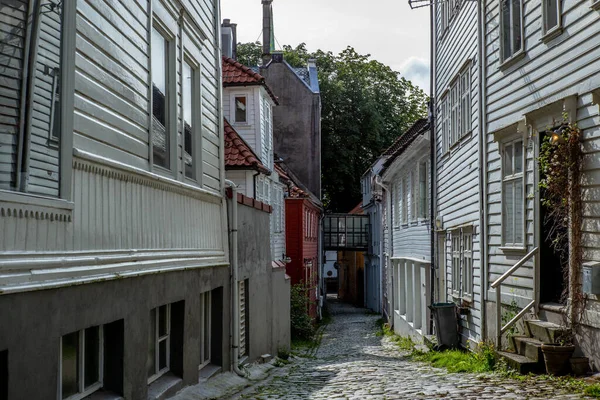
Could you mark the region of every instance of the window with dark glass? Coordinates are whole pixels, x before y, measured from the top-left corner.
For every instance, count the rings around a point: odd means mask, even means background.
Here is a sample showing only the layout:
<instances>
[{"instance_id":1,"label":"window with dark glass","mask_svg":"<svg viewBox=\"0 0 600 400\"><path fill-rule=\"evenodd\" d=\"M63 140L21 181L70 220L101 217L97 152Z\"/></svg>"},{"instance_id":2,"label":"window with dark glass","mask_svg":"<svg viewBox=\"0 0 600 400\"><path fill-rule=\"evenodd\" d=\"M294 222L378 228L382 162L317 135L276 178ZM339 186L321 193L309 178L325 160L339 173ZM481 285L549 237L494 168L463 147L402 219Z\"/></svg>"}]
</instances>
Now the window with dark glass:
<instances>
[{"instance_id":1,"label":"window with dark glass","mask_svg":"<svg viewBox=\"0 0 600 400\"><path fill-rule=\"evenodd\" d=\"M523 147L523 140L519 139L514 141L506 143L503 148L502 165L502 221L503 245L511 247L520 247L524 245L524 181L523 166L524 162Z\"/></svg>"},{"instance_id":2,"label":"window with dark glass","mask_svg":"<svg viewBox=\"0 0 600 400\"><path fill-rule=\"evenodd\" d=\"M549 32L559 27L560 25L560 0L543 0L543 16L544 30L544 34Z\"/></svg>"},{"instance_id":3,"label":"window with dark glass","mask_svg":"<svg viewBox=\"0 0 600 400\"><path fill-rule=\"evenodd\" d=\"M148 379L149 383L157 379L169 370L170 332L170 304L155 308L151 312L149 338L148 369Z\"/></svg>"},{"instance_id":4,"label":"window with dark glass","mask_svg":"<svg viewBox=\"0 0 600 400\"><path fill-rule=\"evenodd\" d=\"M183 62L183 93L182 93L184 128L184 155L185 177L194 178L194 154L193 147L194 137L193 114L195 108L193 102L194 70L190 64L186 61Z\"/></svg>"},{"instance_id":5,"label":"window with dark glass","mask_svg":"<svg viewBox=\"0 0 600 400\"><path fill-rule=\"evenodd\" d=\"M166 38L154 27L152 29L151 51L152 85L152 140L154 164L165 168L169 168L170 162L169 158L170 144L170 137L168 115L169 107L168 72L168 48L169 44Z\"/></svg>"},{"instance_id":6,"label":"window with dark glass","mask_svg":"<svg viewBox=\"0 0 600 400\"><path fill-rule=\"evenodd\" d=\"M61 346L62 350L61 359L61 398L77 400L89 395L102 387L102 374L101 356L102 328L99 326L95 326L86 329L68 334L63 336Z\"/></svg>"},{"instance_id":7,"label":"window with dark glass","mask_svg":"<svg viewBox=\"0 0 600 400\"><path fill-rule=\"evenodd\" d=\"M501 24L500 28L501 32L501 55L503 61L510 58L522 49L523 36L522 15L522 0L501 0L500 5L501 9L500 12Z\"/></svg>"},{"instance_id":8,"label":"window with dark glass","mask_svg":"<svg viewBox=\"0 0 600 400\"><path fill-rule=\"evenodd\" d=\"M235 97L235 122L239 123L243 123L247 122L247 100L245 96L238 96L240 97Z\"/></svg>"},{"instance_id":9,"label":"window with dark glass","mask_svg":"<svg viewBox=\"0 0 600 400\"><path fill-rule=\"evenodd\" d=\"M3 350L5 351L0 351L0 400L8 400L8 350Z\"/></svg>"}]
</instances>

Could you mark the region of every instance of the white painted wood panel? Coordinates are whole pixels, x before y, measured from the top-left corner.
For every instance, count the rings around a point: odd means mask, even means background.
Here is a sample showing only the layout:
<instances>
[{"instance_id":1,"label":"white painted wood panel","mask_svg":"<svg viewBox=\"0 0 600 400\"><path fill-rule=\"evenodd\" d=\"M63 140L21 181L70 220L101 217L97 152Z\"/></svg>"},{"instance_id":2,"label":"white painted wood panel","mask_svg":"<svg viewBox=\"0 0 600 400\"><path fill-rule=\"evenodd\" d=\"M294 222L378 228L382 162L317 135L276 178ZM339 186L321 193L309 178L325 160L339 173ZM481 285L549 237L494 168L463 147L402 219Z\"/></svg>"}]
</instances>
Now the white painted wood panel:
<instances>
[{"instance_id":1,"label":"white painted wood panel","mask_svg":"<svg viewBox=\"0 0 600 400\"><path fill-rule=\"evenodd\" d=\"M480 201L479 174L479 113L478 68L477 3L461 2L459 11L454 15L445 31L441 32L441 4L436 5L435 32L436 36L434 90L436 103L435 108L437 112L434 147L436 152L435 189L435 209L433 214L443 220L443 229L448 232L460 227L467 226L473 228L473 296L469 316L461 320L463 343L481 340L481 324L480 317L482 304L481 275L481 258L479 242ZM442 128L440 114L441 102L448 93L448 89L461 70L469 65L470 81L470 116L471 132L462 137L448 152L444 152L441 132ZM439 266L440 271L445 271L449 299L451 299L452 259L450 236L448 233L445 243L445 266Z\"/></svg>"}]
</instances>

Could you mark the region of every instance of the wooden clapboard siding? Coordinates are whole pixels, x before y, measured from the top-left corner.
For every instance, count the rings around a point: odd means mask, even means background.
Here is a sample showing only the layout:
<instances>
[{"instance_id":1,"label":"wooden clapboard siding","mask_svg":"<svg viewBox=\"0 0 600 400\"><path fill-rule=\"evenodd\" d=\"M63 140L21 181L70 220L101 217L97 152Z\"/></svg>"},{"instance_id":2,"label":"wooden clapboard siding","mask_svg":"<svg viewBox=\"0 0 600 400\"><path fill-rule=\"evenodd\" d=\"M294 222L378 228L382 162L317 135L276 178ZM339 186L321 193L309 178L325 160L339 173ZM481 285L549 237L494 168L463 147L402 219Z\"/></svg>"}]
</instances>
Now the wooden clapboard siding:
<instances>
[{"instance_id":1,"label":"wooden clapboard siding","mask_svg":"<svg viewBox=\"0 0 600 400\"><path fill-rule=\"evenodd\" d=\"M590 7L592 1L582 0L562 0L562 16L563 32L550 42L542 40L542 10L540 1L528 0L524 1L524 21L525 57L510 66L500 66L499 19L499 0L491 0L486 3L485 15L486 33L485 41L486 63L487 168L488 180L487 206L489 211L488 222L489 270L490 282L511 267L523 254L513 255L501 251L501 183L499 146L492 134L523 119L526 114L573 95L577 95L577 109L574 118L583 131L585 159L584 166L584 260L600 260L598 219L600 212L597 206L598 140L600 133L599 107L594 103L592 92L600 89L600 15ZM530 248L534 245L539 222L534 219L537 206L532 198L537 189L533 184L537 166L533 147L538 145L538 135L530 137L526 155L526 225L527 243ZM508 280L503 292L518 294L522 302L532 298L533 276L533 263L529 263L515 274L520 279ZM551 115L560 121L561 115Z\"/></svg>"},{"instance_id":2,"label":"wooden clapboard siding","mask_svg":"<svg viewBox=\"0 0 600 400\"><path fill-rule=\"evenodd\" d=\"M74 137L75 146L87 151L106 154L117 161L148 169L149 141L148 111L149 93L149 47L148 40L149 28L148 7L133 3L113 1L83 0L78 2L77 27L76 82ZM199 60L201 73L202 113L201 133L203 138L202 161L203 187L216 192L221 188L221 135L219 131L219 79L218 48L216 42L216 1L204 2L188 0L182 3L208 39L203 42ZM181 100L180 69L177 73L177 108L181 111ZM177 140L177 159L172 162L181 165L183 140ZM178 62L181 62L180 53L182 38L180 32L173 32L176 36ZM181 113L178 111L178 129L181 130ZM178 171L181 180L183 171Z\"/></svg>"},{"instance_id":3,"label":"wooden clapboard siding","mask_svg":"<svg viewBox=\"0 0 600 400\"><path fill-rule=\"evenodd\" d=\"M276 179L271 182L272 193L271 200L271 204L273 207L272 212L270 216L271 220L271 247L273 260L282 260L283 256L286 252L285 229L285 201L284 194L285 186L277 182L278 178L278 175L275 171L268 179ZM282 227L281 231L277 231L275 226L276 214L278 212L278 208L282 208Z\"/></svg>"},{"instance_id":4,"label":"wooden clapboard siding","mask_svg":"<svg viewBox=\"0 0 600 400\"><path fill-rule=\"evenodd\" d=\"M4 2L0 4L0 58L0 189L10 189L16 186L17 145L20 127L21 109L22 72L24 67L26 31L26 22L29 6L28 1L16 1L9 4Z\"/></svg>"},{"instance_id":5,"label":"wooden clapboard siding","mask_svg":"<svg viewBox=\"0 0 600 400\"><path fill-rule=\"evenodd\" d=\"M49 117L52 104L52 79L44 65L51 67L59 52L58 24L52 15L41 21L39 32L39 48L32 72L34 76L32 96L29 193L0 192L0 231L9 233L0 236L1 292L6 293L75 284L171 270L226 265L226 216L222 193L222 143L220 103L220 52L217 41L219 1L215 0L186 0L182 2L189 14L188 20L198 24L206 36L197 57L200 64L202 95L202 187L179 176L177 180L149 171L149 55L150 3L145 1L97 0L78 0L76 4L75 31L71 30L75 43L74 56L73 148L61 148L73 157L72 167L66 173L59 171L58 147L64 143L49 142ZM14 74L7 78L0 67L0 133L10 122L4 115L14 118L19 109L9 110L3 106L17 107L20 88ZM71 182L71 195L53 199L35 194L57 196L59 172ZM0 157L4 162L14 141L0 134ZM4 164L0 164L0 177L11 172ZM11 22L17 13L11 9ZM0 13L7 11L1 5Z\"/></svg>"},{"instance_id":6,"label":"wooden clapboard siding","mask_svg":"<svg viewBox=\"0 0 600 400\"><path fill-rule=\"evenodd\" d=\"M438 113L434 145L436 155L435 186L435 210L432 215L443 218L443 229L449 232L458 227L469 226L473 228L473 272L472 305L470 315L461 319L463 342L481 340L482 272L479 233L480 211L479 164L479 117L478 64L477 3L461 2L460 10L452 19L445 32L440 32L441 20L441 7L436 5L435 32L436 37L434 86L436 105L435 109ZM445 153L441 134L440 102L444 94L462 69L469 66L471 90L470 94L471 110L471 132L467 134ZM445 270L448 298L452 299L452 259L450 233L445 240L445 266L440 266L441 271Z\"/></svg>"}]
</instances>

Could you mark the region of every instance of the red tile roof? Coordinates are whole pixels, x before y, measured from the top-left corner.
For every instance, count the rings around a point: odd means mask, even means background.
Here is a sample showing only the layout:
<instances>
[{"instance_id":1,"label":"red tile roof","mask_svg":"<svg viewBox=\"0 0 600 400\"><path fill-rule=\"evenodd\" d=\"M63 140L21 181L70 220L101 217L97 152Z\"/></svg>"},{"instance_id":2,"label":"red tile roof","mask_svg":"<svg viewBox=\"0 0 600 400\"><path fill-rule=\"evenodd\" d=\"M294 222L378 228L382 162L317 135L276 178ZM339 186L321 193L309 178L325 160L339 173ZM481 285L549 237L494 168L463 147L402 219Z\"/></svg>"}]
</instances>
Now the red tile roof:
<instances>
[{"instance_id":1,"label":"red tile roof","mask_svg":"<svg viewBox=\"0 0 600 400\"><path fill-rule=\"evenodd\" d=\"M225 147L225 166L231 168L251 168L267 174L270 172L263 164L249 146L230 124L226 119L224 119Z\"/></svg>"},{"instance_id":2,"label":"red tile roof","mask_svg":"<svg viewBox=\"0 0 600 400\"><path fill-rule=\"evenodd\" d=\"M274 165L274 167L275 171L279 174L280 178L284 180L285 181L290 181L290 177L287 174L276 162Z\"/></svg>"},{"instance_id":3,"label":"red tile roof","mask_svg":"<svg viewBox=\"0 0 600 400\"><path fill-rule=\"evenodd\" d=\"M222 60L223 82L224 87L231 86L239 86L262 85L276 104L279 104L277 98L274 94L269 86L267 85L264 77L250 68L242 64L231 58L223 56Z\"/></svg>"},{"instance_id":4,"label":"red tile roof","mask_svg":"<svg viewBox=\"0 0 600 400\"><path fill-rule=\"evenodd\" d=\"M364 211L362 207L362 202L361 202L350 211L349 214L358 215L364 215Z\"/></svg>"}]
</instances>

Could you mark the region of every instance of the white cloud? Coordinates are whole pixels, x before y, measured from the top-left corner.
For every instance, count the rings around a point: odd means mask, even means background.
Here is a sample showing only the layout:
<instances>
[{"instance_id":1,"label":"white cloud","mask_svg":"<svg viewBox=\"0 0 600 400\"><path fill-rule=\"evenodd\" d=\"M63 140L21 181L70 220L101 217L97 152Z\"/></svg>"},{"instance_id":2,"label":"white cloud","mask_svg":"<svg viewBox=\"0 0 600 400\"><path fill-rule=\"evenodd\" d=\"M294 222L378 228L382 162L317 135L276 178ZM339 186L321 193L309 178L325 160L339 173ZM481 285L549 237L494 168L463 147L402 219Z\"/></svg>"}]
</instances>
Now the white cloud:
<instances>
[{"instance_id":1,"label":"white cloud","mask_svg":"<svg viewBox=\"0 0 600 400\"><path fill-rule=\"evenodd\" d=\"M398 70L402 76L411 81L415 85L424 90L426 94L429 94L430 82L430 65L429 60L423 58L411 57L399 66Z\"/></svg>"}]
</instances>

